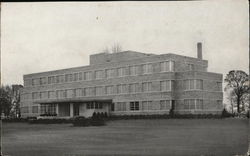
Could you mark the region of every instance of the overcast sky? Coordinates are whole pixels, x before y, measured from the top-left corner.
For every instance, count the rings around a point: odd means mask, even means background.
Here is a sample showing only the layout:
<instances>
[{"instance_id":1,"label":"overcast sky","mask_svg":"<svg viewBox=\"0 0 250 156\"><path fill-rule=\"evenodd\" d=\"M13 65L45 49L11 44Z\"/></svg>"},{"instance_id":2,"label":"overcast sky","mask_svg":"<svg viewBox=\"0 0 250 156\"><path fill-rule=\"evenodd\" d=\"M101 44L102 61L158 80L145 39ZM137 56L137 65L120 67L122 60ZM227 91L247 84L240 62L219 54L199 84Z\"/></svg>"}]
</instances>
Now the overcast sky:
<instances>
[{"instance_id":1,"label":"overcast sky","mask_svg":"<svg viewBox=\"0 0 250 156\"><path fill-rule=\"evenodd\" d=\"M155 54L174 53L187 56L196 57L196 42L203 42L203 58L209 61L208 71L213 72L226 74L229 70L238 69L248 71L249 51L248 52L249 27L248 4L247 0L236 0L228 1L208 1L168 2L112 2L98 3L94 2L88 3L84 2L71 3L67 2L63 3L56 2L50 3L2 3L1 14L1 58L2 84L23 84L23 75L26 74L66 68L87 65L89 64L89 55L100 52L108 46L109 47L116 43L120 43L123 49Z\"/></svg>"}]
</instances>

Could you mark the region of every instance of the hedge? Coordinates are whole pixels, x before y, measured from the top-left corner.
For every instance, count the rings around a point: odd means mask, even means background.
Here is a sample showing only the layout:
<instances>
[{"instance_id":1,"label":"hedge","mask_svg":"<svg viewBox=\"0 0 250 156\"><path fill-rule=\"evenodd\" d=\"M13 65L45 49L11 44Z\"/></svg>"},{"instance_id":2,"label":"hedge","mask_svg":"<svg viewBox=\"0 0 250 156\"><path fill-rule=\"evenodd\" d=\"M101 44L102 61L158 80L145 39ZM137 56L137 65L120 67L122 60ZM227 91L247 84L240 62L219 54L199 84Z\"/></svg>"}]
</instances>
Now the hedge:
<instances>
[{"instance_id":1,"label":"hedge","mask_svg":"<svg viewBox=\"0 0 250 156\"><path fill-rule=\"evenodd\" d=\"M76 126L85 126L83 127L90 126L104 126L105 124L105 120L102 118L94 116L95 117L88 118L82 117L78 117L73 120L73 125Z\"/></svg>"}]
</instances>

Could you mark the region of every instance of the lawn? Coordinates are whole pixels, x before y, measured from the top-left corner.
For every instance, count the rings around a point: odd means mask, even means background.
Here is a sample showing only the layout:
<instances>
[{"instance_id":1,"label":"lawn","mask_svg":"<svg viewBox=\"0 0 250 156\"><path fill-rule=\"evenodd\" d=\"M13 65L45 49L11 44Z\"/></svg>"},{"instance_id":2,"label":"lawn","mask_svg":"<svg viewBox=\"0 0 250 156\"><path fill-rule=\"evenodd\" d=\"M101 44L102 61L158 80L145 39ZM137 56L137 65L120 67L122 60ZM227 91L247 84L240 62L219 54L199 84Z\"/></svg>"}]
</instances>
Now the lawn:
<instances>
[{"instance_id":1,"label":"lawn","mask_svg":"<svg viewBox=\"0 0 250 156\"><path fill-rule=\"evenodd\" d=\"M247 152L248 144L248 119L154 119L150 120L123 120L109 121L106 126L98 127L74 127L70 124L52 124L46 125L22 123L3 123L3 154L14 156L70 156L105 155L150 155L155 156L159 155L180 156L218 156L228 156L238 154L243 154Z\"/></svg>"}]
</instances>

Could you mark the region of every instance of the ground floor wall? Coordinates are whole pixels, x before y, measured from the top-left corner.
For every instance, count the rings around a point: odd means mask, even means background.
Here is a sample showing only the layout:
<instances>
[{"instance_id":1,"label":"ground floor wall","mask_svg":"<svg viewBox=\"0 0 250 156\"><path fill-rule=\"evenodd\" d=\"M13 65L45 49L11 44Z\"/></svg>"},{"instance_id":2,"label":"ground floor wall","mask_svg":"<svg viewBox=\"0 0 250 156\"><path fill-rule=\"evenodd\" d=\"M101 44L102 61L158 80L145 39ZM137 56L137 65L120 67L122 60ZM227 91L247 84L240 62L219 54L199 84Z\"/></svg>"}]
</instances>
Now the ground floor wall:
<instances>
[{"instance_id":1,"label":"ground floor wall","mask_svg":"<svg viewBox=\"0 0 250 156\"><path fill-rule=\"evenodd\" d=\"M105 113L109 115L142 115L165 114L169 114L170 110L173 109L175 113L180 114L221 114L223 107L222 100L212 99L207 99L193 98L191 99L181 99L177 100L171 99L164 99L156 100L152 99L140 100L137 99L132 101L127 99L125 100L116 100L109 102L105 102L101 104L97 102L79 102L75 103L73 102L63 103L45 104L48 105L54 105L56 108L46 108L47 112L54 111L54 114L56 114L56 117L67 117L82 116L89 117L96 113ZM26 112L22 112L22 117L39 116L45 113L45 108L43 108L44 104L37 104L30 107L27 106L25 109Z\"/></svg>"}]
</instances>

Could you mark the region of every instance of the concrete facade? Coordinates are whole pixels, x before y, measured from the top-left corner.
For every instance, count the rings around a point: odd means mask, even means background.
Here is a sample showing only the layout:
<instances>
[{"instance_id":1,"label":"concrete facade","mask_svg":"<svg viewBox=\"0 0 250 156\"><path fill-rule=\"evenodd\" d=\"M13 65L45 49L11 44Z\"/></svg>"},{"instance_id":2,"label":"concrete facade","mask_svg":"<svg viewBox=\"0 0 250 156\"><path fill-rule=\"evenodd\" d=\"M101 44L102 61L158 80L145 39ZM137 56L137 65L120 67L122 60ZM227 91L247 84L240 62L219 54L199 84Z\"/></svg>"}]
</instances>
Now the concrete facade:
<instances>
[{"instance_id":1,"label":"concrete facade","mask_svg":"<svg viewBox=\"0 0 250 156\"><path fill-rule=\"evenodd\" d=\"M105 113L113 115L144 114L168 114L170 109L173 107L176 113L184 114L186 113L199 114L209 113L214 114L221 113L223 96L222 89L222 74L207 72L208 61L202 59L202 54L198 54L200 58L195 58L172 54L165 54L159 55L151 54L147 54L131 51L125 51L123 52L110 54L106 53L95 54L90 56L90 66L85 66L45 72L25 75L23 76L24 82L24 87L21 94L21 113L22 117L26 117L53 114L59 117L87 116L92 116L94 112L99 113Z\"/></svg>"}]
</instances>

